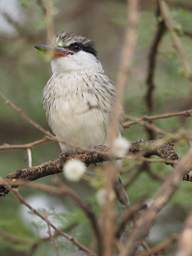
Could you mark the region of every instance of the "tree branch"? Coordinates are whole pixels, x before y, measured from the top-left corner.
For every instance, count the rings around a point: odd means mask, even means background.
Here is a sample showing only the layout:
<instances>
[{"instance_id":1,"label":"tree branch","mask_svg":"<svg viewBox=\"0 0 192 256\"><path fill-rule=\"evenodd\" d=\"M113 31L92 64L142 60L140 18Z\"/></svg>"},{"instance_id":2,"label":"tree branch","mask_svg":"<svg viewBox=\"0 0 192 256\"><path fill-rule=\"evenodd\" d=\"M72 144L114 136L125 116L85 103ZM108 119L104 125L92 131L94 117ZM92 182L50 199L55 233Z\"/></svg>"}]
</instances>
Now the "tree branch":
<instances>
[{"instance_id":1,"label":"tree branch","mask_svg":"<svg viewBox=\"0 0 192 256\"><path fill-rule=\"evenodd\" d=\"M26 168L18 170L6 176L6 179L14 181L21 179L29 181L33 181L38 179L44 177L62 172L62 170L64 163L70 159L74 159L72 158L78 159L84 162L87 166L93 163L95 164L101 162L106 161L110 159L109 155L105 153L101 153L93 151L81 151L83 152L79 152L72 154L61 154L60 157L54 160L49 161L40 165L34 166L31 168ZM5 185L0 185L0 196L5 194L8 193L9 189L4 186Z\"/></svg>"},{"instance_id":2,"label":"tree branch","mask_svg":"<svg viewBox=\"0 0 192 256\"><path fill-rule=\"evenodd\" d=\"M192 243L191 245L192 237L192 211L186 221L185 225L179 239L178 251L177 252L175 255L176 256L188 256L192 255Z\"/></svg>"},{"instance_id":3,"label":"tree branch","mask_svg":"<svg viewBox=\"0 0 192 256\"><path fill-rule=\"evenodd\" d=\"M88 166L91 164L95 164L113 159L115 159L114 156L110 155L107 151L103 152L95 151L80 151L75 153L70 153L61 154L59 158L41 164L30 168L24 168L16 171L6 176L7 180L15 181L19 179L30 181L32 181L51 175L57 174L61 172L65 162L71 159L78 159L84 162ZM164 160L165 160L165 163L173 165L178 158L178 156L174 149L174 145L170 143L160 144L156 141L141 141L133 143L128 154L132 155L137 155L143 157L150 157L154 155L158 156ZM0 183L0 196L4 195L10 191L5 185Z\"/></svg>"},{"instance_id":4,"label":"tree branch","mask_svg":"<svg viewBox=\"0 0 192 256\"><path fill-rule=\"evenodd\" d=\"M155 72L157 61L158 50L161 42L166 31L166 28L164 20L160 19L160 9L158 1L157 2L157 9L156 13L157 19L157 28L151 45L148 57L148 64L146 81L147 89L145 97L145 100L148 111L150 114L154 109L153 96L155 87L154 76L155 76ZM154 131L151 130L146 127L147 133L148 131L149 137L150 139L154 139Z\"/></svg>"},{"instance_id":5,"label":"tree branch","mask_svg":"<svg viewBox=\"0 0 192 256\"><path fill-rule=\"evenodd\" d=\"M69 235L61 230L57 229L45 216L35 209L29 204L26 201L21 195L19 192L14 189L11 189L11 190L19 201L20 201L20 203L24 205L29 209L37 216L47 223L54 231L58 233L65 238L73 243L78 249L83 251L87 255L91 256L95 256L97 255L88 248L82 244L75 238Z\"/></svg>"},{"instance_id":6,"label":"tree branch","mask_svg":"<svg viewBox=\"0 0 192 256\"><path fill-rule=\"evenodd\" d=\"M192 168L192 149L190 149L188 153L179 161L175 168L174 173L173 171L161 186L157 193L148 209L144 212L138 220L134 229L132 232L126 245L120 256L127 256L127 255L131 256L135 255L135 252L139 243L146 237L148 233L150 228L153 223L159 212L164 206L168 201L176 190L186 172Z\"/></svg>"}]
</instances>

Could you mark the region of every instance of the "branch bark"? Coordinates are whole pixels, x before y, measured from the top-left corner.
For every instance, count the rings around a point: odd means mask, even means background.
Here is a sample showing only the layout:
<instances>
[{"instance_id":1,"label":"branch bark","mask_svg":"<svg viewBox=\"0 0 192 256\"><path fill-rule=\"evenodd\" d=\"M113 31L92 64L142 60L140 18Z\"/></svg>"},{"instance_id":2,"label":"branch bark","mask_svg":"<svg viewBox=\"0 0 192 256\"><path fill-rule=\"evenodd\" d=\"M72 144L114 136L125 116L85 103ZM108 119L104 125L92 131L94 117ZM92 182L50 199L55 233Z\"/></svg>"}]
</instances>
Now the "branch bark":
<instances>
[{"instance_id":1,"label":"branch bark","mask_svg":"<svg viewBox=\"0 0 192 256\"><path fill-rule=\"evenodd\" d=\"M65 162L71 159L78 159L85 163L88 167L91 164L95 164L103 162L108 161L115 158L105 150L105 152L93 151L80 151L76 153L70 153L61 154L57 159L46 162L36 166L29 168L25 168L17 170L10 174L5 177L8 181L17 181L18 179L23 180L32 181L51 175L57 174L62 172L62 169ZM129 153L131 155L137 155L143 157L150 157L154 155L158 156L164 160L165 160L165 163L173 165L178 159L178 156L174 149L174 145L170 143L163 144L158 145L157 141L139 141L132 144ZM0 196L7 194L9 190L5 185L0 183ZM184 180L189 180L192 175L186 176L186 174Z\"/></svg>"},{"instance_id":2,"label":"branch bark","mask_svg":"<svg viewBox=\"0 0 192 256\"><path fill-rule=\"evenodd\" d=\"M156 13L157 21L157 28L151 45L148 57L148 64L146 81L147 89L145 97L146 106L149 113L153 112L154 108L154 104L153 100L154 96L155 82L154 83L155 72L157 61L158 50L161 42L166 31L166 28L164 20L161 20L160 17L160 10L159 3L157 0L157 9ZM151 130L146 127L146 131L148 132L149 138L150 139L154 139L155 136L154 131Z\"/></svg>"},{"instance_id":3,"label":"branch bark","mask_svg":"<svg viewBox=\"0 0 192 256\"><path fill-rule=\"evenodd\" d=\"M15 181L19 179L30 181L33 181L38 179L44 177L55 174L60 173L62 170L64 163L70 159L74 159L72 158L78 159L84 162L87 166L93 163L95 164L101 162L106 161L110 159L108 154L104 153L101 153L93 151L83 151L72 154L61 154L60 157L54 160L49 161L40 165L34 166L31 168L26 168L18 170L6 176L6 179L10 180ZM9 192L9 189L4 185L0 185L0 196L5 194Z\"/></svg>"}]
</instances>

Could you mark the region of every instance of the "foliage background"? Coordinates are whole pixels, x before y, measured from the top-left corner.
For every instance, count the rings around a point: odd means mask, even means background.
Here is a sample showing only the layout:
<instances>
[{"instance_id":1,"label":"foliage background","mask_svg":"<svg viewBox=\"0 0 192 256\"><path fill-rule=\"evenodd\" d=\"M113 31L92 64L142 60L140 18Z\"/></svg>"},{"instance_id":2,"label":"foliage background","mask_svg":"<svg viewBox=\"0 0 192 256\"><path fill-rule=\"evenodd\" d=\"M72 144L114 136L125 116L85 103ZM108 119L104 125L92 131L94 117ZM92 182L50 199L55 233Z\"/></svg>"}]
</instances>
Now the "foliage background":
<instances>
[{"instance_id":1,"label":"foliage background","mask_svg":"<svg viewBox=\"0 0 192 256\"><path fill-rule=\"evenodd\" d=\"M34 48L35 44L46 41L46 34L44 14L39 1L21 0L0 0L1 27L0 32L0 88L6 95L30 115L35 120L43 126L47 127L44 113L42 109L42 88L50 76L50 69L49 64L39 57ZM54 6L55 31L72 31L92 38L96 43L100 58L107 73L115 82L123 39L123 35L126 24L126 1L108 0L101 1L95 0L53 0ZM192 92L192 85L186 78L171 42L170 37L167 33L163 39L158 56L155 78L156 84L154 102L154 113L158 113L181 110L191 108ZM137 48L125 96L125 111L132 116L140 116L147 113L144 97L145 97L148 54L156 28L155 8L154 1L142 1L141 18ZM24 221L23 210L11 194L1 200L0 225L0 255L24 255L35 239L39 239L37 231L33 231L32 227L40 225ZM150 233L149 239L152 244L179 230L186 216L186 212L191 206L191 194L192 188L190 183L184 182L168 206L164 209ZM34 200L34 205L38 205L37 201L40 200L39 207L44 209L44 203L47 202L50 214L60 219L60 225L67 226L71 223L81 223L70 231L86 244L90 244L89 235L90 231L87 225L87 221L80 210L73 207L70 202L54 198L26 189L22 193L30 200ZM20 144L40 138L41 134L36 131L28 124L21 120L19 116L3 102L0 100L0 143ZM191 36L183 36L182 31L191 31L192 16L190 11L184 8L176 8L174 4L177 1L171 1L172 10L171 14L177 23L189 63L192 64L192 57ZM142 170L136 181L127 189L132 203L145 194L149 199L160 184L158 180L154 180L146 170ZM4 176L12 171L27 166L26 151L1 151L0 156L0 175ZM54 144L37 146L33 151L33 164L37 164L56 157L59 152L58 146ZM162 128L174 133L179 127L191 127L192 123L191 118L172 118L155 122ZM69 184L73 187L97 209L97 204L93 188L84 181L77 185ZM136 125L126 131L126 137L131 141L147 138L146 130ZM53 245L47 243L38 248L34 255L55 255ZM171 171L170 167L154 163L152 171L163 177ZM10 243L9 239L5 239L4 231L12 233L21 239L21 243ZM71 255L75 253L67 242L60 244L60 252L65 252ZM181 142L177 149L180 154L185 153L188 146ZM124 174L123 178L126 183L128 174ZM57 207L62 210L58 215ZM131 163L126 163L128 168ZM187 5L191 1L185 1ZM50 177L44 180L50 181ZM60 175L60 179L65 179Z\"/></svg>"}]
</instances>

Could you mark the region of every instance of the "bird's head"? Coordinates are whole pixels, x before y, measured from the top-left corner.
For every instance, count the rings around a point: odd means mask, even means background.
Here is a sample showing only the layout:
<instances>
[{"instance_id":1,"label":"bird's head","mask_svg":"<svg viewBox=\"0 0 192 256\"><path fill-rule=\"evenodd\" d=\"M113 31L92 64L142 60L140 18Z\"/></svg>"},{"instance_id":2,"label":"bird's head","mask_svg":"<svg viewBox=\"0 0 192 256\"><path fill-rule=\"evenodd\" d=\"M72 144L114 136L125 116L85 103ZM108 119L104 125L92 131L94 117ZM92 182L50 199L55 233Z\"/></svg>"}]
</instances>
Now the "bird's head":
<instances>
[{"instance_id":1,"label":"bird's head","mask_svg":"<svg viewBox=\"0 0 192 256\"><path fill-rule=\"evenodd\" d=\"M91 40L85 37L77 35L70 33L63 32L57 36L54 46L42 45L36 45L35 48L47 54L51 57L51 65L53 73L56 72L58 73L63 72L69 72L87 69L92 68L99 68L100 64L97 58L97 53Z\"/></svg>"}]
</instances>

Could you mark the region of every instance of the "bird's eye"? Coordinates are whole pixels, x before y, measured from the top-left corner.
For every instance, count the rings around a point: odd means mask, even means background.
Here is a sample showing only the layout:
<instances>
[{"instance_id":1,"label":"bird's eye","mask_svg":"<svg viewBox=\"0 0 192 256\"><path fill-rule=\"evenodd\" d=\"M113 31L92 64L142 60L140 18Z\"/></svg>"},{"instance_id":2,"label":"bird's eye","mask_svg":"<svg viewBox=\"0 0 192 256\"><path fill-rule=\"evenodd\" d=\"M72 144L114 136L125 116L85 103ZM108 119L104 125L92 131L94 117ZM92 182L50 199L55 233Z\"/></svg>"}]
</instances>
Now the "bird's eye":
<instances>
[{"instance_id":1,"label":"bird's eye","mask_svg":"<svg viewBox=\"0 0 192 256\"><path fill-rule=\"evenodd\" d=\"M82 49L82 45L78 43L74 43L70 45L69 48L71 50L76 52Z\"/></svg>"}]
</instances>

